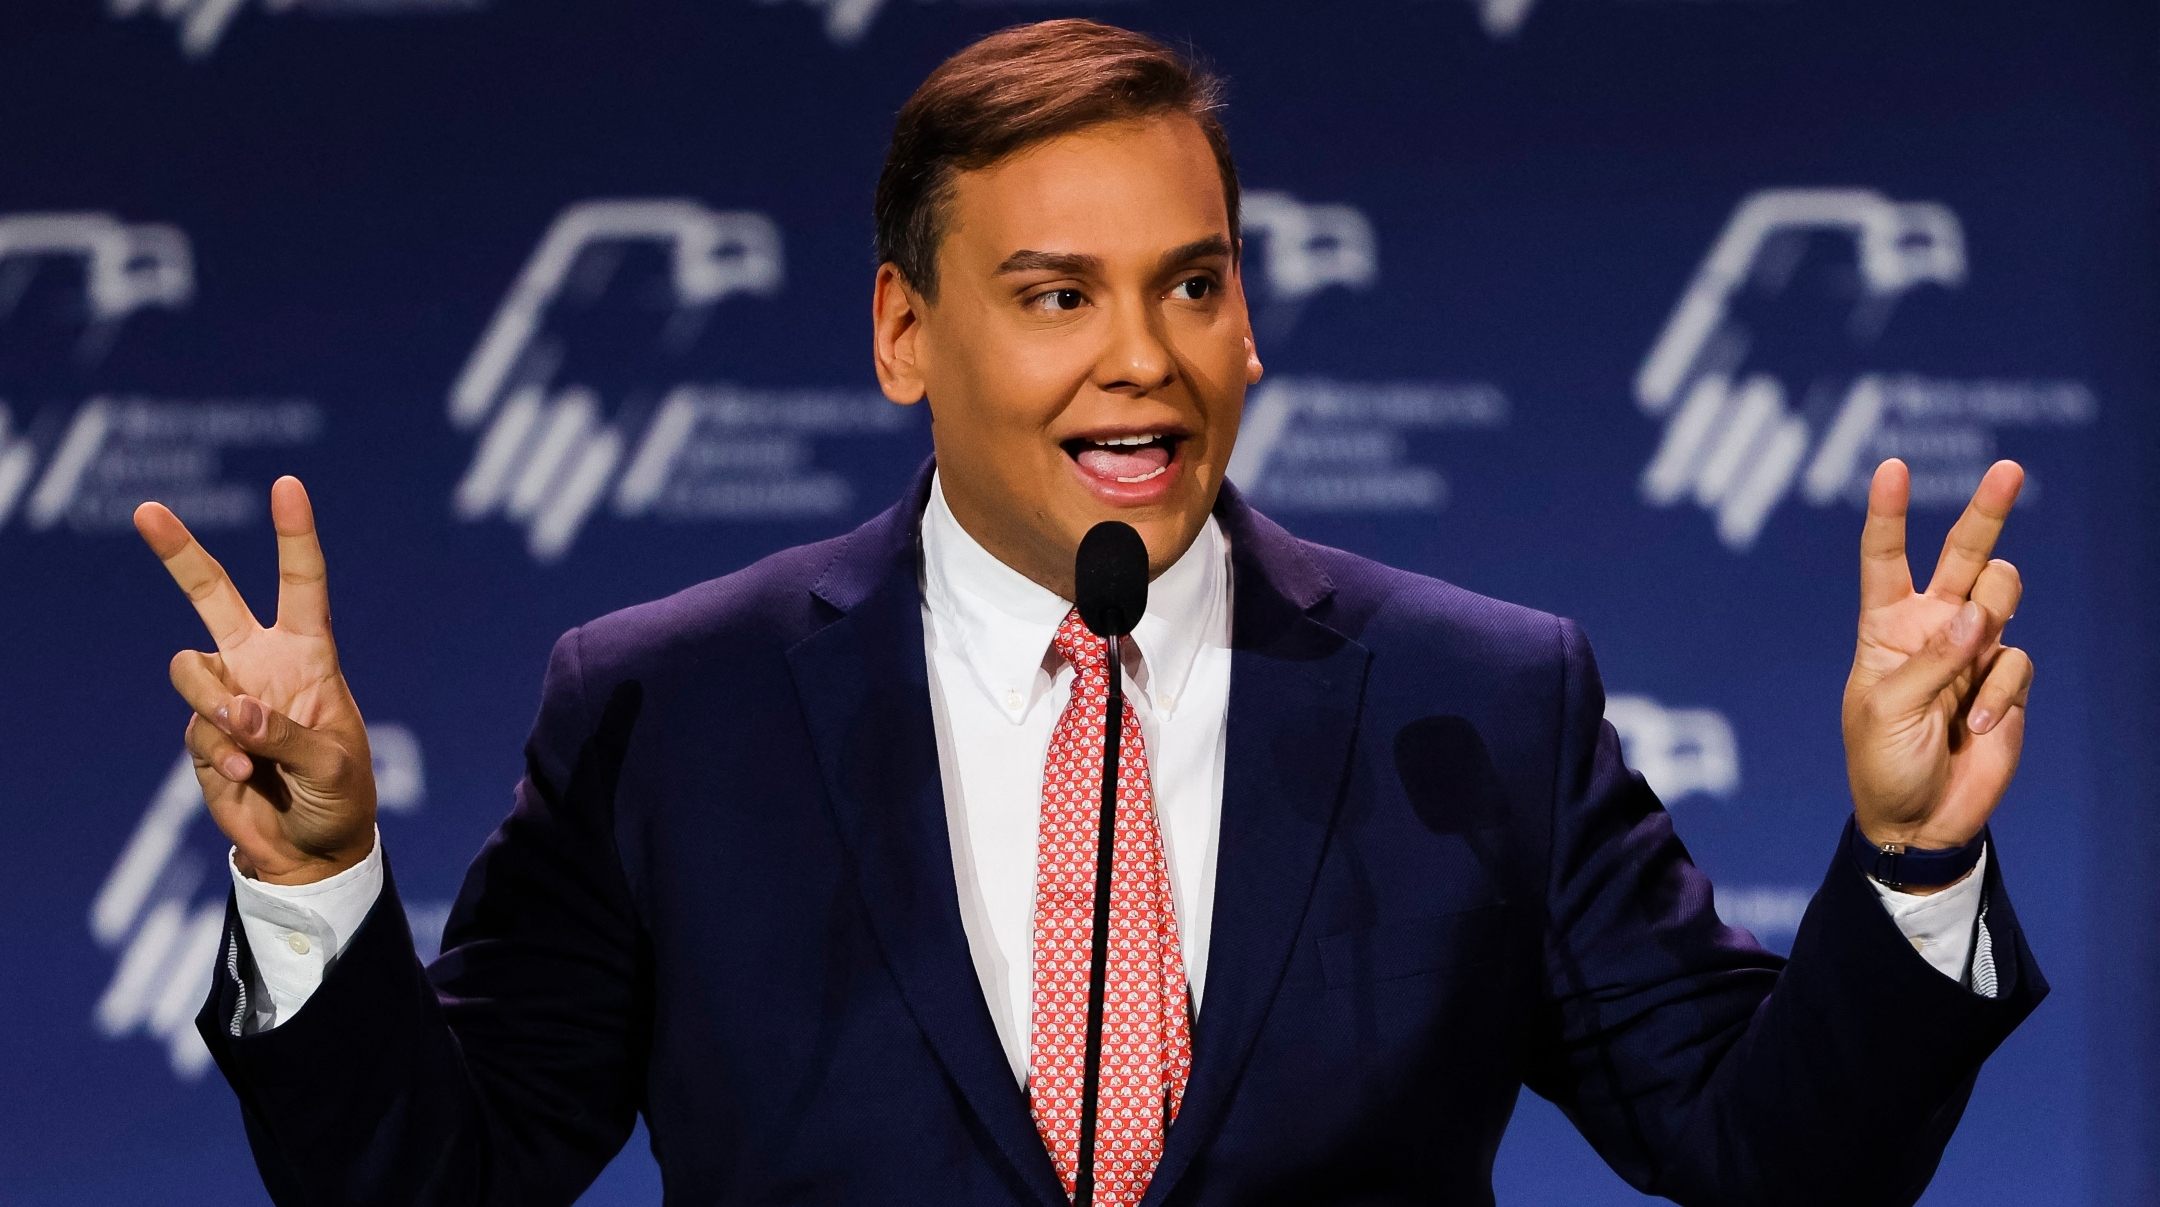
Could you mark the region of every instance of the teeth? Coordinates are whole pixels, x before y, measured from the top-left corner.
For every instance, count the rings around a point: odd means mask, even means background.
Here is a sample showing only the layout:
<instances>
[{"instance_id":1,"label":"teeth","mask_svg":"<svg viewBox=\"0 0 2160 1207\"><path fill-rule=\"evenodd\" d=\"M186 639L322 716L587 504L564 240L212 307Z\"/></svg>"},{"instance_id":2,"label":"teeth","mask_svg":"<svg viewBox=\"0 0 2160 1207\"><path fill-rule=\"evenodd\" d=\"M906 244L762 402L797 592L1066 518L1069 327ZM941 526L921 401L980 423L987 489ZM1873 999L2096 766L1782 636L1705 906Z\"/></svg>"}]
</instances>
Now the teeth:
<instances>
[{"instance_id":1,"label":"teeth","mask_svg":"<svg viewBox=\"0 0 2160 1207\"><path fill-rule=\"evenodd\" d=\"M1134 435L1114 438L1092 442L1102 446L1135 446L1153 443L1158 437L1150 435Z\"/></svg>"},{"instance_id":2,"label":"teeth","mask_svg":"<svg viewBox=\"0 0 2160 1207\"><path fill-rule=\"evenodd\" d=\"M1119 477L1114 479L1120 483L1133 484L1144 482L1159 476L1167 470L1167 464L1146 474L1132 477Z\"/></svg>"}]
</instances>

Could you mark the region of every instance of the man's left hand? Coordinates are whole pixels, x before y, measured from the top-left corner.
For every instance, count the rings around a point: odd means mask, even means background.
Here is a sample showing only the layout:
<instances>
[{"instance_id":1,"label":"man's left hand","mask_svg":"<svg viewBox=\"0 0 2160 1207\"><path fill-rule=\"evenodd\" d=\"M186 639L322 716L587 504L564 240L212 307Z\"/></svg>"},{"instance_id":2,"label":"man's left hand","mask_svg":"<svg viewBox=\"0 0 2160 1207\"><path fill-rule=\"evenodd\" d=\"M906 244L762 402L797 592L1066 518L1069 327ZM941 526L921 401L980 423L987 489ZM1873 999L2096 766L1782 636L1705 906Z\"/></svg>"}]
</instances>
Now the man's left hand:
<instances>
[{"instance_id":1,"label":"man's left hand","mask_svg":"<svg viewBox=\"0 0 2160 1207\"><path fill-rule=\"evenodd\" d=\"M1991 553L2024 480L2022 467L2001 460L1989 469L1947 539L1930 584L1916 594L1906 556L1905 531L1911 479L1905 464L1892 459L1877 467L1862 538L1861 599L1857 648L1842 706L1843 732L1858 826L1871 841L1934 849L1963 847L1983 828L2002 797L2020 760L2033 662L2023 651L2001 644L2002 630L2019 605L2023 586L2016 568Z\"/></svg>"}]
</instances>

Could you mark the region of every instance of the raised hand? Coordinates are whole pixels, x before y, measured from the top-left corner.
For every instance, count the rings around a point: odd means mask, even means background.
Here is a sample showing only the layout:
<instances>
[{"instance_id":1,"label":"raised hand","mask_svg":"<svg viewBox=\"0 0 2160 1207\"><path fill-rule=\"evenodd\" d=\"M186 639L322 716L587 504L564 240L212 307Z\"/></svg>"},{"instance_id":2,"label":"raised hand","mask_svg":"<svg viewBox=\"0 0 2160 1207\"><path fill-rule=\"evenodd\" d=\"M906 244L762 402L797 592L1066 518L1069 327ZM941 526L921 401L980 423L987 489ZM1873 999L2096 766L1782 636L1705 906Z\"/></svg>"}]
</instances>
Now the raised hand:
<instances>
[{"instance_id":1,"label":"raised hand","mask_svg":"<svg viewBox=\"0 0 2160 1207\"><path fill-rule=\"evenodd\" d=\"M2033 663L2023 651L2003 645L2000 634L2019 605L2023 586L2014 566L1990 556L2025 476L2015 462L2000 461L1989 469L1948 537L1926 592L1915 593L1906 555L1905 530L1911 478L1904 463L1891 459L1876 469L1862 538L1861 603L1857 648L1843 703L1843 733L1858 824L1870 841L1930 848L1962 847L1978 833L1998 804L2020 760Z\"/></svg>"},{"instance_id":2,"label":"raised hand","mask_svg":"<svg viewBox=\"0 0 2160 1207\"><path fill-rule=\"evenodd\" d=\"M373 845L376 796L365 726L339 666L331 631L324 562L307 493L297 479L287 475L272 486L271 511L278 540L280 581L276 624L262 627L222 567L163 504L145 503L134 514L137 529L193 603L215 643L217 653L182 651L170 663L171 682L196 713L187 726L186 740L210 813L233 843L240 870L272 884L303 884L326 878L365 859Z\"/></svg>"}]
</instances>

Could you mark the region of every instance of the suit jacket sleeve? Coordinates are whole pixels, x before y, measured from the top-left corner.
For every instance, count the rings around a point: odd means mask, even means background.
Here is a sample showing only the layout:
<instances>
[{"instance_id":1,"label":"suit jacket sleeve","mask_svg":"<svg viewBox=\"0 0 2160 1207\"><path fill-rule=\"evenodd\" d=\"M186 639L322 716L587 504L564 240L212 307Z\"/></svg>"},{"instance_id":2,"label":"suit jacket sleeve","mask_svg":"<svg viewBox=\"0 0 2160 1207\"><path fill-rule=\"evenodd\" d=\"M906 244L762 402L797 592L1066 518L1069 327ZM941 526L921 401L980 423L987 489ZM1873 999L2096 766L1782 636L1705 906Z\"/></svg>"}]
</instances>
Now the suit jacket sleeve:
<instances>
[{"instance_id":1,"label":"suit jacket sleeve","mask_svg":"<svg viewBox=\"0 0 2160 1207\"><path fill-rule=\"evenodd\" d=\"M1641 778L1626 770L1587 644L1572 624L1562 623L1561 731L1546 889L1549 912L1545 970L1556 1032L1529 1084L1561 1107L1610 1164L1636 1188L1687 1204L1910 1204L1922 1193L1964 1108L1981 1063L2048 991L2002 889L2001 859L1989 859L1984 910L2001 974L1999 997L1982 998L1929 966L1904 939L1841 841L1797 933L1789 964L1761 950L1745 933L1719 924L1708 883L1675 835L1668 815Z\"/></svg>"},{"instance_id":2,"label":"suit jacket sleeve","mask_svg":"<svg viewBox=\"0 0 2160 1207\"><path fill-rule=\"evenodd\" d=\"M380 1204L384 1207L571 1203L625 1143L641 1103L649 1021L649 955L617 852L612 823L613 787L640 703L634 682L618 688L596 709L587 698L575 630L555 648L514 809L473 863L445 929L442 957L425 970L417 960L393 878L319 989L288 1023L258 1034L242 1034L249 954L241 927L229 923L212 996L196 1023L240 1101L250 1141L272 1198L279 1204Z\"/></svg>"}]
</instances>

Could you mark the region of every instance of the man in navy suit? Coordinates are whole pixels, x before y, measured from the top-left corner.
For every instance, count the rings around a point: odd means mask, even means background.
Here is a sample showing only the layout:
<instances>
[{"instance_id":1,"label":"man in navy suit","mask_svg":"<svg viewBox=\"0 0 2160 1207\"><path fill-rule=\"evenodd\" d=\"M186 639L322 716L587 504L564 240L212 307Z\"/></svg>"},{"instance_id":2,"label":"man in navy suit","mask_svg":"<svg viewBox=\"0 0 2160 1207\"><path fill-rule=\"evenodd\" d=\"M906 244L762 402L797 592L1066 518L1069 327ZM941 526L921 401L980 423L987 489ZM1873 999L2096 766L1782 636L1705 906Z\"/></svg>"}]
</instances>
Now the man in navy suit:
<instances>
[{"instance_id":1,"label":"man in navy suit","mask_svg":"<svg viewBox=\"0 0 2160 1207\"><path fill-rule=\"evenodd\" d=\"M1989 554L2021 480L2014 464L1989 471L1922 593L1904 560L1905 468L1878 470L1862 540L1862 617L1843 716L1855 810L1786 961L1725 926L1657 799L1622 763L1588 647L1573 624L1291 537L1222 481L1256 358L1239 278L1237 188L1211 79L1148 38L1085 22L1051 22L996 34L942 65L902 111L879 194L874 358L889 397L932 407L936 455L897 504L855 531L579 627L555 646L514 809L475 860L433 966L417 963L375 822L366 732L337 664L311 507L295 479L272 490L283 586L268 629L170 511L146 503L137 524L206 620L218 649L174 658L200 781L233 850L234 899L214 991L197 1023L236 1094L266 1185L279 1204L568 1204L646 1117L671 1202L1060 1204L1076 1191L1070 971L1087 958L1073 871L1096 858L1062 811L1100 762L1106 677L1127 683L1104 1099L1094 1130L1096 1203L1489 1203L1491 1162L1521 1085L1554 1100L1631 1184L1684 1203L1909 1204L1926 1186L1984 1059L2045 994L1984 831L2017 763L2031 661L1999 640L2020 595L2015 571ZM1146 541L1155 587L1118 667L1070 613L1079 537L1105 518L1130 522Z\"/></svg>"}]
</instances>

